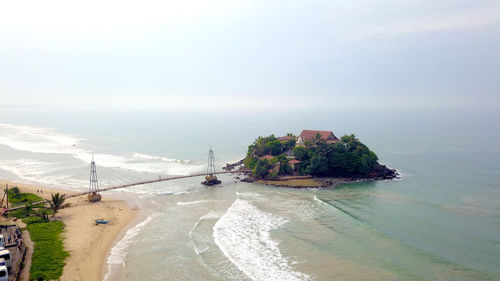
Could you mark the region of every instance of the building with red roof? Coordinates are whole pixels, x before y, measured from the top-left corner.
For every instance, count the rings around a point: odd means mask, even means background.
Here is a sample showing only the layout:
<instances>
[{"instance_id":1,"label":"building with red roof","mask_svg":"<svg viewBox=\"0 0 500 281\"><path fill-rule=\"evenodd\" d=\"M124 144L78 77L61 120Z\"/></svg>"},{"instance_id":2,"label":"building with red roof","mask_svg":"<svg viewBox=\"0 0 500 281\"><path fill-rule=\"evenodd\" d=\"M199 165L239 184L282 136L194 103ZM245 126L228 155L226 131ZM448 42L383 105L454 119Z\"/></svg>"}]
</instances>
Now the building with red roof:
<instances>
[{"instance_id":1,"label":"building with red roof","mask_svg":"<svg viewBox=\"0 0 500 281\"><path fill-rule=\"evenodd\" d=\"M289 160L288 163L289 163L291 168L292 168L294 174L297 174L298 172L299 165L301 162L300 160L292 159L293 160Z\"/></svg>"},{"instance_id":2,"label":"building with red roof","mask_svg":"<svg viewBox=\"0 0 500 281\"><path fill-rule=\"evenodd\" d=\"M299 136L298 137L297 143L300 144L304 144L304 142L308 141L312 141L316 139L316 138L319 133L320 138L328 143L334 143L340 140L330 131L307 130L303 130Z\"/></svg>"},{"instance_id":3,"label":"building with red roof","mask_svg":"<svg viewBox=\"0 0 500 281\"><path fill-rule=\"evenodd\" d=\"M264 159L269 160L273 158L274 158L274 156L267 154L269 155L263 155L265 156L258 157L258 159L263 160Z\"/></svg>"},{"instance_id":4,"label":"building with red roof","mask_svg":"<svg viewBox=\"0 0 500 281\"><path fill-rule=\"evenodd\" d=\"M281 136L283 137L278 137L277 140L282 141L286 141L296 139L295 137L289 136Z\"/></svg>"}]
</instances>

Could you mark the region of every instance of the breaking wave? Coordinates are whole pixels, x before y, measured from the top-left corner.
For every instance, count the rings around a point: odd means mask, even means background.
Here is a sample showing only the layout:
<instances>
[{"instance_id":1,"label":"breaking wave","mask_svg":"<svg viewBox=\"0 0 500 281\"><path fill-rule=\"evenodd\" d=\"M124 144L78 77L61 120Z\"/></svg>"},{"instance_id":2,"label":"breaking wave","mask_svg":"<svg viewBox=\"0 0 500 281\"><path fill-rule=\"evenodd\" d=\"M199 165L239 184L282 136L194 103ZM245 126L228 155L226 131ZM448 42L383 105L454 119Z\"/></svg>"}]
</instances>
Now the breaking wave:
<instances>
[{"instance_id":1,"label":"breaking wave","mask_svg":"<svg viewBox=\"0 0 500 281\"><path fill-rule=\"evenodd\" d=\"M193 205L205 203L215 202L215 200L198 200L196 201L189 201L185 202L181 201L177 202L177 204L178 206Z\"/></svg>"},{"instance_id":2,"label":"breaking wave","mask_svg":"<svg viewBox=\"0 0 500 281\"><path fill-rule=\"evenodd\" d=\"M71 171L69 167L63 167L57 163L53 163L42 161L35 159L19 158L21 159L9 160L0 160L0 169L15 175L24 181L40 183L45 185L49 185L75 189L79 189L83 186L89 185L87 180L76 178L71 174L75 171Z\"/></svg>"},{"instance_id":3,"label":"breaking wave","mask_svg":"<svg viewBox=\"0 0 500 281\"><path fill-rule=\"evenodd\" d=\"M246 275L253 280L311 280L310 276L297 271L292 267L286 258L282 256L278 247L279 242L271 238L270 231L278 228L288 221L282 218L282 217L261 211L247 201L241 199L237 199L222 217L218 220L213 228L213 234L215 242L225 256Z\"/></svg>"},{"instance_id":4,"label":"breaking wave","mask_svg":"<svg viewBox=\"0 0 500 281\"><path fill-rule=\"evenodd\" d=\"M39 158L44 156L36 154L64 154L81 161L88 165L94 158L98 167L117 168L129 170L137 172L172 175L186 175L199 172L205 169L205 165L194 164L189 160L182 160L152 155L136 152L129 155L115 155L103 153L97 153L83 143L85 139L77 137L59 133L55 129L13 125L0 123L0 144L4 145L16 150L35 153L32 158ZM17 164L15 169L11 168L9 172L13 173L22 178L28 178L31 180L38 177L38 174L17 173L24 169L31 169L29 162L25 168ZM50 163L44 168L50 168Z\"/></svg>"},{"instance_id":5,"label":"breaking wave","mask_svg":"<svg viewBox=\"0 0 500 281\"><path fill-rule=\"evenodd\" d=\"M155 218L160 214L156 213L149 216L143 221L132 228L128 229L124 237L111 249L109 257L107 259L108 267L108 271L104 279L104 280L108 280L109 275L111 271L111 267L114 265L119 265L124 266L126 261L127 253L126 249L129 247L133 240L141 230Z\"/></svg>"}]
</instances>

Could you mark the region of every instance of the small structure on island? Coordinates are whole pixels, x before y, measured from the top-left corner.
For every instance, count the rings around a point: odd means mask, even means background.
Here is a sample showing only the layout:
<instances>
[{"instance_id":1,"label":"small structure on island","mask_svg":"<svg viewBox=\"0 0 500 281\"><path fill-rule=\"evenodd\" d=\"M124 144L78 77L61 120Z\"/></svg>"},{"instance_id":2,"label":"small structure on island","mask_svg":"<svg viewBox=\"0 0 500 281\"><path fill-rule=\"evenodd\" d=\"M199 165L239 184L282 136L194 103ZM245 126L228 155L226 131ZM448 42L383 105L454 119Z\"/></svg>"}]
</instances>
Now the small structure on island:
<instances>
[{"instance_id":1,"label":"small structure on island","mask_svg":"<svg viewBox=\"0 0 500 281\"><path fill-rule=\"evenodd\" d=\"M201 183L205 185L214 185L222 183L220 182L215 175L216 171L215 167L215 163L214 154L212 149L210 146L208 160L207 174L205 178L205 181Z\"/></svg>"},{"instance_id":2,"label":"small structure on island","mask_svg":"<svg viewBox=\"0 0 500 281\"><path fill-rule=\"evenodd\" d=\"M99 193L99 188L97 176L96 167L93 157L92 158L90 173L89 194L88 193L87 197L90 202L96 202L101 200L102 198L100 194Z\"/></svg>"},{"instance_id":3,"label":"small structure on island","mask_svg":"<svg viewBox=\"0 0 500 281\"><path fill-rule=\"evenodd\" d=\"M260 160L270 160L274 158L274 156L272 155L266 154L268 155L265 155L257 158Z\"/></svg>"},{"instance_id":4,"label":"small structure on island","mask_svg":"<svg viewBox=\"0 0 500 281\"><path fill-rule=\"evenodd\" d=\"M292 159L293 160L289 160L288 163L289 163L291 168L292 168L293 172L294 175L298 173L299 169L299 166L301 162L300 160Z\"/></svg>"},{"instance_id":5,"label":"small structure on island","mask_svg":"<svg viewBox=\"0 0 500 281\"><path fill-rule=\"evenodd\" d=\"M319 140L323 140L327 143L334 143L340 140L330 131L309 130L303 130L299 136L297 138L297 144L302 145L307 141L313 141L317 139L319 136Z\"/></svg>"},{"instance_id":6,"label":"small structure on island","mask_svg":"<svg viewBox=\"0 0 500 281\"><path fill-rule=\"evenodd\" d=\"M288 135L286 136L278 137L277 140L283 142L285 142L289 140L295 140L296 138L296 137Z\"/></svg>"}]
</instances>

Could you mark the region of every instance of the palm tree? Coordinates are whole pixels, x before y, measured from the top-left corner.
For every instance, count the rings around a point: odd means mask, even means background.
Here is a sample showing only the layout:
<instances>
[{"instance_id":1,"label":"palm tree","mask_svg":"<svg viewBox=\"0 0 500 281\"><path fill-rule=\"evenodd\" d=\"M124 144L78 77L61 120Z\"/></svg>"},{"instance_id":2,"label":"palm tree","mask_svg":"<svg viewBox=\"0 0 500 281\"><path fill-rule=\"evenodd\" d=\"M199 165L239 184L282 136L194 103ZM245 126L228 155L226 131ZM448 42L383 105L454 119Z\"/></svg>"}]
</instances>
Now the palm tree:
<instances>
[{"instance_id":1,"label":"palm tree","mask_svg":"<svg viewBox=\"0 0 500 281\"><path fill-rule=\"evenodd\" d=\"M51 194L51 198L49 201L48 199L46 200L47 202L50 206L50 208L53 212L52 218L54 218L55 215L58 210L66 206L64 204L63 206L65 199L65 194L61 195L58 193L54 194Z\"/></svg>"}]
</instances>

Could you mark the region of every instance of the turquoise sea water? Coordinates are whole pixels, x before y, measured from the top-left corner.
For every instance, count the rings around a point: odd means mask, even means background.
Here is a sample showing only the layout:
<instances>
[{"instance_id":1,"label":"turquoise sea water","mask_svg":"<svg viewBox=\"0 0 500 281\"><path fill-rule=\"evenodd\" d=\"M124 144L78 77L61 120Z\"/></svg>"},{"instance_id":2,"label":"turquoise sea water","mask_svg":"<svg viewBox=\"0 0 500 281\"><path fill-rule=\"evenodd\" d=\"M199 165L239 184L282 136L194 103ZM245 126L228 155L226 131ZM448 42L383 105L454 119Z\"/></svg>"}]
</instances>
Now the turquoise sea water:
<instances>
[{"instance_id":1,"label":"turquoise sea water","mask_svg":"<svg viewBox=\"0 0 500 281\"><path fill-rule=\"evenodd\" d=\"M287 112L228 112L214 113L168 112L38 111L26 110L6 111L0 119L0 177L78 189L87 188L89 161L94 154L102 186L141 179L205 171L208 146L213 145L218 165L241 159L250 143L259 135L297 133L304 129L332 130L338 137L353 132L378 155L381 162L399 170L402 176L400 180L356 183L325 189L287 189L240 183L230 176L222 176L223 184L218 187L201 187L197 178L131 188L112 194L128 198L144 210L144 218L138 225L131 228L114 248L109 258L111 273L106 276L107 280L500 280L500 131L497 120L500 114L493 112L439 111L359 111Z\"/></svg>"}]
</instances>

